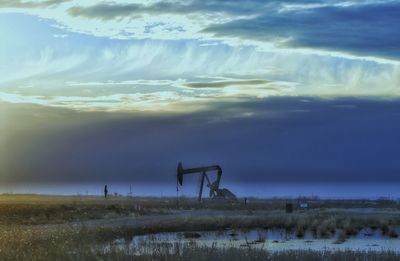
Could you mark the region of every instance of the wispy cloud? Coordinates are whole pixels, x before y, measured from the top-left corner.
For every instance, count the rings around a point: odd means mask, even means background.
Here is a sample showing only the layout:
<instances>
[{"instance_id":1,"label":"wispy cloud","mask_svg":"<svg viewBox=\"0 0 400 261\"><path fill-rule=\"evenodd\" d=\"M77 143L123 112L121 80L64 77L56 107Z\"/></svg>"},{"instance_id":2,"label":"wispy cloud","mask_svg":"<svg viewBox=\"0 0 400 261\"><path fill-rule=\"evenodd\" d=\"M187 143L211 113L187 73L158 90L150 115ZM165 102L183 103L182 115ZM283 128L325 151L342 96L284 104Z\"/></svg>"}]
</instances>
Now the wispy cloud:
<instances>
[{"instance_id":1,"label":"wispy cloud","mask_svg":"<svg viewBox=\"0 0 400 261\"><path fill-rule=\"evenodd\" d=\"M19 95L14 100L31 102L34 97L43 97L33 103L89 110L174 110L185 107L179 105L188 102L197 103L197 108L226 99L252 98L257 99L275 96L291 95L342 96L400 96L398 87L400 83L400 66L369 61L300 54L264 53L251 48L239 49L221 45L204 48L198 43L190 43L149 41L133 43L120 42L114 45L98 46L96 42L86 41L85 48L74 50L73 46L47 48L29 55L23 52L14 55L4 61L9 65L2 69L4 77L0 78L1 100L10 101L8 94ZM75 43L74 35L61 41ZM19 62L13 63L17 58Z\"/></svg>"}]
</instances>

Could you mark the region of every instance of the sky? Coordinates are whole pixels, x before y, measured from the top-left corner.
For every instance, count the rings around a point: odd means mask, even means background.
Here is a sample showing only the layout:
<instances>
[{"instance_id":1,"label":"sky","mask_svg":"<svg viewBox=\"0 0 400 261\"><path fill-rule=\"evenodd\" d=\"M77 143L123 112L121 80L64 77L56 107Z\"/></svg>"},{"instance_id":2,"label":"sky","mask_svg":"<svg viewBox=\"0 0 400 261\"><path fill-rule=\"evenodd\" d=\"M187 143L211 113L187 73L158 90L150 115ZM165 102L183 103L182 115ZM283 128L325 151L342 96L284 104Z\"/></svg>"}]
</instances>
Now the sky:
<instances>
[{"instance_id":1,"label":"sky","mask_svg":"<svg viewBox=\"0 0 400 261\"><path fill-rule=\"evenodd\" d=\"M219 164L224 168L224 179L237 182L312 181L400 181L400 167L398 142L400 138L400 29L400 2L385 0L350 1L330 0L266 1L258 0L126 1L30 0L1 0L0 8L0 181L4 183L45 182L167 181L173 178L177 162L181 161L187 166Z\"/></svg>"}]
</instances>

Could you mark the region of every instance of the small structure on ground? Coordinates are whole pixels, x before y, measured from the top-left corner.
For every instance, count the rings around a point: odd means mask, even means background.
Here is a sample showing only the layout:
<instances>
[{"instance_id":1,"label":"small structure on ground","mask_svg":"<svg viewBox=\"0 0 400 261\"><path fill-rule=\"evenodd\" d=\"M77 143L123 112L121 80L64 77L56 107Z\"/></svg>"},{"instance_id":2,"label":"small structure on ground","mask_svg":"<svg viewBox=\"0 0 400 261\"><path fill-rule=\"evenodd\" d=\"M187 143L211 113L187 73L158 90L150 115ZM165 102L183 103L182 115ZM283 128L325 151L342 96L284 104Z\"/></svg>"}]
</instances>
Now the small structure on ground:
<instances>
[{"instance_id":1,"label":"small structure on ground","mask_svg":"<svg viewBox=\"0 0 400 261\"><path fill-rule=\"evenodd\" d=\"M286 203L286 213L292 213L293 211L293 203Z\"/></svg>"}]
</instances>

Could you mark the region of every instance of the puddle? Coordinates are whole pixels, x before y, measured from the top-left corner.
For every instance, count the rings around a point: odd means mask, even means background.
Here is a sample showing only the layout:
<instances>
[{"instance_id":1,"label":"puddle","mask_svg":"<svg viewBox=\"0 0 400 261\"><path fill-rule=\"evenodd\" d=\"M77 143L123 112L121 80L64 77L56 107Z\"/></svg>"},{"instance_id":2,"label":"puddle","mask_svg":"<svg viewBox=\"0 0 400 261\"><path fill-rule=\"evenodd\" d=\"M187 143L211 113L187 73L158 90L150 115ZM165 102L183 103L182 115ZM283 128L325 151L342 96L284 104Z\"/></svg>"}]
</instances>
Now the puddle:
<instances>
[{"instance_id":1,"label":"puddle","mask_svg":"<svg viewBox=\"0 0 400 261\"><path fill-rule=\"evenodd\" d=\"M363 229L355 236L348 238L345 242L337 244L336 240L340 232L338 230L332 238L326 239L314 238L311 231L306 231L304 238L297 238L295 232L287 232L284 230L270 229L272 230L258 229L254 229L246 232L233 230L217 231L203 231L185 232L161 233L137 236L134 236L131 242L120 239L113 242L118 245L129 245L129 247L136 249L151 249L151 246L160 245L168 245L172 247L179 244L195 243L199 246L226 247L249 248L258 248L270 251L303 250L324 251L328 250L333 251L345 250L364 251L391 251L400 253L400 238L391 238L387 236L382 236L380 230ZM400 229L396 230L400 235Z\"/></svg>"}]
</instances>

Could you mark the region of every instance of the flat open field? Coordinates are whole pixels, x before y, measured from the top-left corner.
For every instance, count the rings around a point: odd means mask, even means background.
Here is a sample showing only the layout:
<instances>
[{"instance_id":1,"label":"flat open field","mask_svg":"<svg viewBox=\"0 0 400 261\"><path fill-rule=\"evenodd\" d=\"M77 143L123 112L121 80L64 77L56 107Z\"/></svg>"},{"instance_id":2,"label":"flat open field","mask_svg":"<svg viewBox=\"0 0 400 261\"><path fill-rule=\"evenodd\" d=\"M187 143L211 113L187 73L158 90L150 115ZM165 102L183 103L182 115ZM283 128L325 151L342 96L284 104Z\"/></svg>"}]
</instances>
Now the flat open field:
<instances>
[{"instance_id":1,"label":"flat open field","mask_svg":"<svg viewBox=\"0 0 400 261\"><path fill-rule=\"evenodd\" d=\"M241 260L245 258L253 260L264 260L272 258L278 260L335 260L345 258L353 260L393 260L400 258L399 240L400 226L400 206L397 202L388 200L325 200L311 199L291 200L294 204L294 213L286 213L285 206L289 199L250 199L247 205L241 200L235 203L219 203L205 200L201 205L195 199L185 198L143 198L117 197L104 198L91 196L0 195L0 259L33 260L207 260ZM297 202L305 202L309 203L309 209L299 210Z\"/></svg>"}]
</instances>

